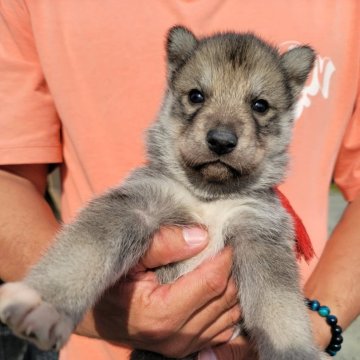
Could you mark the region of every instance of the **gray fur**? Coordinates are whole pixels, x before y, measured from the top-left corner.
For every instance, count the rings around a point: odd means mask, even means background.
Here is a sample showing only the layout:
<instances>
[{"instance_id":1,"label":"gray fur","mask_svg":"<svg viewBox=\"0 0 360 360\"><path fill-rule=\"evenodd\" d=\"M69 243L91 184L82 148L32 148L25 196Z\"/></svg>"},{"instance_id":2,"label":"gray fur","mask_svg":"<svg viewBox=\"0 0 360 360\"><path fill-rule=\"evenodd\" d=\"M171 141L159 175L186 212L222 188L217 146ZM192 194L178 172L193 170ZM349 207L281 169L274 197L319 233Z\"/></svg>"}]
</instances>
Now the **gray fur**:
<instances>
[{"instance_id":1,"label":"gray fur","mask_svg":"<svg viewBox=\"0 0 360 360\"><path fill-rule=\"evenodd\" d=\"M34 305L40 308L48 302L60 316L59 322L71 322L71 328L57 336L47 337L40 332L42 324L26 323L27 334L31 328L31 341L44 348L63 345L69 333L81 319L86 310L94 304L105 290L136 264L148 248L152 236L162 225L175 225L201 224L207 227L211 239L207 248L200 254L191 259L158 269L159 279L163 282L170 282L199 265L203 260L216 254L228 243L234 247L233 274L238 286L240 302L243 310L245 330L257 345L261 360L320 360L320 353L313 344L307 313L299 287L298 273L294 252L294 235L291 220L273 191L274 187L283 181L288 163L287 149L290 142L295 101L311 69L315 55L309 47L299 47L280 56L277 50L253 35L229 33L198 39L186 28L176 27L170 30L167 43L168 63L168 87L158 119L148 131L148 165L134 171L122 185L91 201L80 213L73 223L62 228L53 246L39 264L34 267L24 281L27 289L35 289L44 303L40 303L35 293L28 292ZM237 136L238 142L233 151L222 156L210 151L206 141L206 133L215 128L229 129ZM0 317L11 325L11 300L5 286L0 291ZM256 113L250 105L257 99L266 99L271 106L265 113ZM201 90L206 98L202 104L190 103L188 95L191 89ZM139 351L134 353L132 359L166 358ZM26 338L23 325L23 333L18 326L13 327L16 333ZM44 310L47 318L53 315Z\"/></svg>"}]
</instances>

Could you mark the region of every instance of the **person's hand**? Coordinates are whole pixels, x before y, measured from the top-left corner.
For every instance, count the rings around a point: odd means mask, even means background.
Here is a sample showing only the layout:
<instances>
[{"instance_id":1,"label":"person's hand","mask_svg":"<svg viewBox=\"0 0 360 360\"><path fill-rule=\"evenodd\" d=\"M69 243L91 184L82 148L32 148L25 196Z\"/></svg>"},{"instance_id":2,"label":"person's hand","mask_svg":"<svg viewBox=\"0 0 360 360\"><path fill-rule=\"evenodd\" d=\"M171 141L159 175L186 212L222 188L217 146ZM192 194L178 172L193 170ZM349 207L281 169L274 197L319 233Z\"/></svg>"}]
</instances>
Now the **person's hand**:
<instances>
[{"instance_id":1,"label":"person's hand","mask_svg":"<svg viewBox=\"0 0 360 360\"><path fill-rule=\"evenodd\" d=\"M229 340L240 317L240 310L237 304L237 292L234 282L230 277L232 260L232 252L230 248L225 249L215 257L207 261L190 273L183 276L171 284L159 285L154 272L149 270L167 264L192 257L205 248L208 242L207 233L200 228L186 229L185 235L179 228L164 228L157 233L148 252L128 276L120 281L107 292L79 326L77 330L77 334L93 337L100 337L110 341L128 345L134 348L149 350L171 357L181 357L207 347L214 346Z\"/></svg>"},{"instance_id":2,"label":"person's hand","mask_svg":"<svg viewBox=\"0 0 360 360\"><path fill-rule=\"evenodd\" d=\"M198 360L258 360L258 356L256 351L254 347L250 343L248 339L242 336L239 336L227 343L211 348L205 349L201 351L199 355Z\"/></svg>"}]
</instances>

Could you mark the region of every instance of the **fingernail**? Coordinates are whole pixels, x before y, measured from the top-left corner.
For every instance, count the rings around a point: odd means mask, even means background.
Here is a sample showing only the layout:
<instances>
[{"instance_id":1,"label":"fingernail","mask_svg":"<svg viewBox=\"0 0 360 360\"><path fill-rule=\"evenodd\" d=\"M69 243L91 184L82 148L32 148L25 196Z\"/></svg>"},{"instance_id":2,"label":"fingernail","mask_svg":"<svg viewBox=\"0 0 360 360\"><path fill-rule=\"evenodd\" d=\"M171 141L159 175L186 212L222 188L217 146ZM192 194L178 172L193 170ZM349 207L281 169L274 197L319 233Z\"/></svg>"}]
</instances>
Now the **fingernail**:
<instances>
[{"instance_id":1,"label":"fingernail","mask_svg":"<svg viewBox=\"0 0 360 360\"><path fill-rule=\"evenodd\" d=\"M203 350L199 353L198 360L217 360L217 357L213 350L210 348L208 348Z\"/></svg>"},{"instance_id":2,"label":"fingernail","mask_svg":"<svg viewBox=\"0 0 360 360\"><path fill-rule=\"evenodd\" d=\"M199 245L203 243L207 240L207 231L199 227L184 227L183 230L183 235L184 239L188 245L192 246L196 246Z\"/></svg>"}]
</instances>

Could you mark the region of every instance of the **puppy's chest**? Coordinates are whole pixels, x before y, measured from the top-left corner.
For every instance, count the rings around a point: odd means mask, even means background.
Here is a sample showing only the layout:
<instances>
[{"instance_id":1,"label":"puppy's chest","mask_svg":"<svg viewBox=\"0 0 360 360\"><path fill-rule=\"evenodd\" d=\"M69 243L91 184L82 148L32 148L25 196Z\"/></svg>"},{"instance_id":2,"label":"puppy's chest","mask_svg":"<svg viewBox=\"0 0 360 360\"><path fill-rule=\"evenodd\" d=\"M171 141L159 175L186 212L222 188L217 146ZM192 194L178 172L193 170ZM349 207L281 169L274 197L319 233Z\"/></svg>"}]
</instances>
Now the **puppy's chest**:
<instances>
[{"instance_id":1,"label":"puppy's chest","mask_svg":"<svg viewBox=\"0 0 360 360\"><path fill-rule=\"evenodd\" d=\"M231 224L235 222L241 221L241 215L249 206L249 199L240 199L219 200L208 203L203 203L195 210L203 225L205 225L209 232L210 242L209 246L213 249L215 253L224 247L227 235L230 235Z\"/></svg>"},{"instance_id":2,"label":"puppy's chest","mask_svg":"<svg viewBox=\"0 0 360 360\"><path fill-rule=\"evenodd\" d=\"M244 198L218 200L209 202L203 202L191 196L186 199L186 205L193 219L198 223L206 227L209 237L209 242L207 247L198 255L181 263L180 275L192 270L200 264L206 259L215 256L225 246L227 238L229 234L230 226L234 221L241 221L241 213L247 209L248 209L250 199Z\"/></svg>"},{"instance_id":3,"label":"puppy's chest","mask_svg":"<svg viewBox=\"0 0 360 360\"><path fill-rule=\"evenodd\" d=\"M199 202L195 209L191 209L197 218L199 218L199 222L206 227L209 233L211 243L215 246L219 246L221 249L224 246L225 236L227 228L231 219L238 212L242 210L240 209L244 206L244 202L240 200L219 200L214 202L206 203Z\"/></svg>"}]
</instances>

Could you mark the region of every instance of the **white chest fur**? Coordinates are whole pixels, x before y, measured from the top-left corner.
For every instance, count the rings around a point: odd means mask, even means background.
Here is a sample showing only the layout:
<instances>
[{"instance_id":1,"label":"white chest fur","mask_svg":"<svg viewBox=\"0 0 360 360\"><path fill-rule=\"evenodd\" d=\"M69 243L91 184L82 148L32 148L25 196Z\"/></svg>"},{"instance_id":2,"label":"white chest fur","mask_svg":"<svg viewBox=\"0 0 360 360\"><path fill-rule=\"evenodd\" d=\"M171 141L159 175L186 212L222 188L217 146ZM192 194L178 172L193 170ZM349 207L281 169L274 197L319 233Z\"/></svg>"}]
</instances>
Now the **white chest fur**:
<instances>
[{"instance_id":1,"label":"white chest fur","mask_svg":"<svg viewBox=\"0 0 360 360\"><path fill-rule=\"evenodd\" d=\"M252 199L246 198L229 199L223 200L218 200L207 202L197 199L185 190L183 191L178 191L176 194L180 201L186 205L196 221L207 229L209 236L209 241L208 245L201 253L194 257L183 262L181 268L181 275L182 275L192 270L199 265L206 259L214 256L224 248L226 240L227 230L228 227L234 217L241 217L241 213L247 210Z\"/></svg>"}]
</instances>

